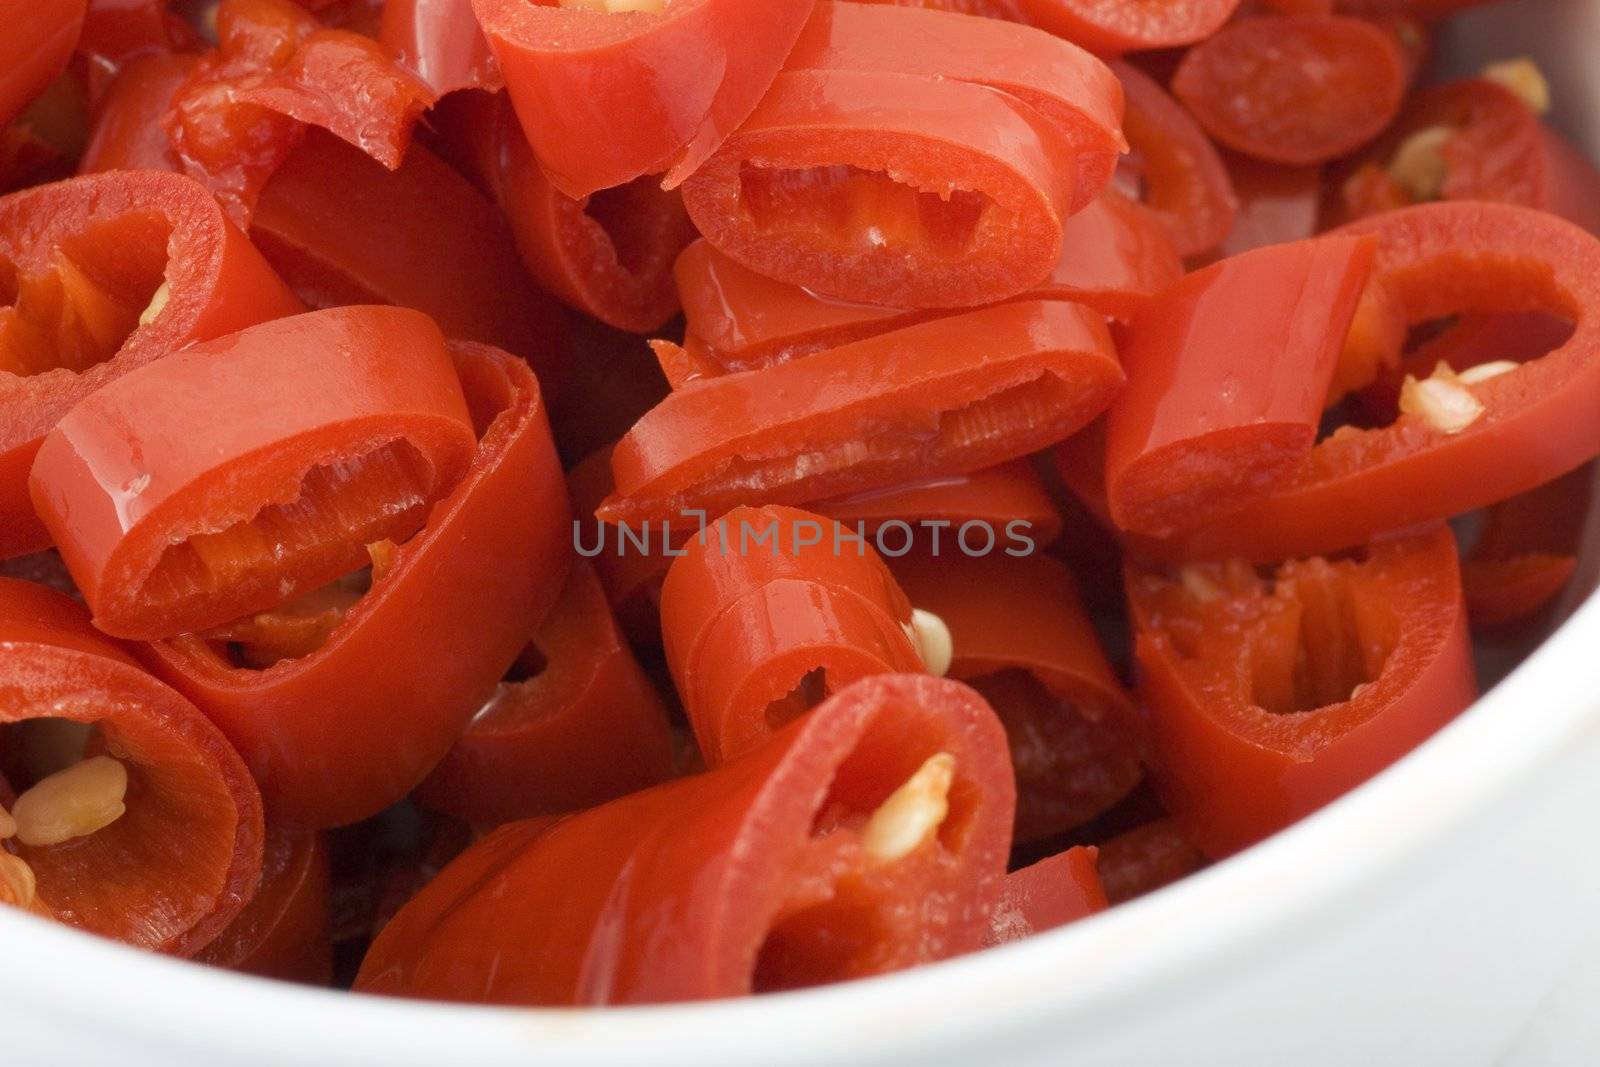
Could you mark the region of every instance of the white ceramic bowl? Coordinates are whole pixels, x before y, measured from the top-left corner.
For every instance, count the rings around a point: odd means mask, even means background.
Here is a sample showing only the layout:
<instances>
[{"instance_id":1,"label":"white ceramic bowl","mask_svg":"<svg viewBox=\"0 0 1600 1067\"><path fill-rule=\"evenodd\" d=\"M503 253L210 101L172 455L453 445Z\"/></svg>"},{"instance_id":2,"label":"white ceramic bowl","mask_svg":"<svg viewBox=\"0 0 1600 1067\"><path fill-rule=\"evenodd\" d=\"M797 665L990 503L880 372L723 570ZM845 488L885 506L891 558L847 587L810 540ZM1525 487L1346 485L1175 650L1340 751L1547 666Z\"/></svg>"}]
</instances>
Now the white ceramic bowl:
<instances>
[{"instance_id":1,"label":"white ceramic bowl","mask_svg":"<svg viewBox=\"0 0 1600 1067\"><path fill-rule=\"evenodd\" d=\"M1102 915L1028 941L915 972L811 992L695 1006L580 1012L504 1010L381 1000L265 982L149 956L0 907L0 1064L171 1065L536 1065L554 1067L644 1063L698 1067L799 1064L1026 1063L1344 1066L1356 1061L1447 1067L1499 1064L1556 1067L1600 1062L1600 849L1600 604L1590 600L1516 671L1448 729L1377 779L1270 841L1182 883ZM1465 70L1488 58L1531 53L1554 75L1561 123L1592 151L1600 151L1600 0L1529 0L1461 21L1448 60ZM1571 611L1600 576L1600 523L1591 517L1588 556L1568 598Z\"/></svg>"}]
</instances>

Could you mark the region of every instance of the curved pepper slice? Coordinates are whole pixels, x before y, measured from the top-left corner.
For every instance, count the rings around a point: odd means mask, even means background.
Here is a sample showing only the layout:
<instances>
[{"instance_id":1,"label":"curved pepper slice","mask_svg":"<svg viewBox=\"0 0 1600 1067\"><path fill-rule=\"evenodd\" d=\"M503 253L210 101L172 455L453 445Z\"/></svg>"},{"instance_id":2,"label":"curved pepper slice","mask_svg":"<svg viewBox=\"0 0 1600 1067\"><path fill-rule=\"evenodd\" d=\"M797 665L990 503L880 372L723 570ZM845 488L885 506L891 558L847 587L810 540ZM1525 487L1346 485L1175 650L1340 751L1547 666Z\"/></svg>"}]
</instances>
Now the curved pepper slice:
<instances>
[{"instance_id":1,"label":"curved pepper slice","mask_svg":"<svg viewBox=\"0 0 1600 1067\"><path fill-rule=\"evenodd\" d=\"M430 315L447 337L496 345L531 361L547 391L558 392L564 365L565 324L557 306L536 289L519 262L511 233L493 205L448 165L421 145L413 146L398 169L390 170L324 131L312 129L262 189L250 230L252 240L301 298L314 307L382 303L415 308Z\"/></svg>"},{"instance_id":2,"label":"curved pepper slice","mask_svg":"<svg viewBox=\"0 0 1600 1067\"><path fill-rule=\"evenodd\" d=\"M1109 904L1120 904L1175 882L1203 868L1207 861L1174 820L1163 818L1132 829L1107 840L1098 847L1097 870Z\"/></svg>"},{"instance_id":3,"label":"curved pepper slice","mask_svg":"<svg viewBox=\"0 0 1600 1067\"><path fill-rule=\"evenodd\" d=\"M1214 145L1188 112L1154 79L1129 63L1115 62L1110 65L1123 87L1127 104L1122 125L1131 150L1118 172L1118 184L1158 218L1180 256L1195 256L1216 248L1234 227L1238 203L1228 172Z\"/></svg>"},{"instance_id":4,"label":"curved pepper slice","mask_svg":"<svg viewBox=\"0 0 1600 1067\"><path fill-rule=\"evenodd\" d=\"M414 75L399 66L377 42L350 31L323 28L316 18L289 0L222 0L216 14L219 47L206 54L177 93L164 124L184 170L209 186L236 223L247 225L260 189L299 142L307 126L321 126L394 170L399 166L409 145L413 124L434 101L433 92Z\"/></svg>"},{"instance_id":5,"label":"curved pepper slice","mask_svg":"<svg viewBox=\"0 0 1600 1067\"><path fill-rule=\"evenodd\" d=\"M1072 41L1100 55L1115 56L1128 52L1175 47L1199 42L1213 35L1229 20L1239 6L1239 0L1186 0L1182 3L1143 4L1108 0L1014 0L1023 17L1033 24Z\"/></svg>"},{"instance_id":6,"label":"curved pepper slice","mask_svg":"<svg viewBox=\"0 0 1600 1067\"><path fill-rule=\"evenodd\" d=\"M616 491L598 510L603 521L669 517L686 507L719 513L744 502L796 503L896 484L907 480L979 469L1033 452L1068 435L1104 409L1123 377L1101 317L1071 303L1031 301L1007 304L920 324L763 370L705 379L676 390L634 426L612 452Z\"/></svg>"},{"instance_id":7,"label":"curved pepper slice","mask_svg":"<svg viewBox=\"0 0 1600 1067\"><path fill-rule=\"evenodd\" d=\"M1096 868L1097 849L1079 845L1007 874L986 946L1020 940L1064 925L1105 909L1109 905Z\"/></svg>"},{"instance_id":8,"label":"curved pepper slice","mask_svg":"<svg viewBox=\"0 0 1600 1067\"><path fill-rule=\"evenodd\" d=\"M364 564L367 543L407 537L424 523L429 508L461 480L475 445L471 419L442 337L429 319L410 309L361 307L294 315L187 349L125 376L81 402L46 436L29 478L35 504L102 630L124 637L151 639L204 629L294 598Z\"/></svg>"},{"instance_id":9,"label":"curved pepper slice","mask_svg":"<svg viewBox=\"0 0 1600 1067\"><path fill-rule=\"evenodd\" d=\"M266 831L260 884L246 907L220 935L195 956L196 961L254 975L317 985L327 985L332 975L332 947L330 937L330 871L327 847L321 833L274 826Z\"/></svg>"},{"instance_id":10,"label":"curved pepper slice","mask_svg":"<svg viewBox=\"0 0 1600 1067\"><path fill-rule=\"evenodd\" d=\"M690 335L702 341L720 372L757 369L941 316L940 311L882 307L823 298L802 287L773 280L744 267L700 239L679 255L675 272ZM1127 321L1152 297L1179 280L1182 264L1151 212L1109 190L1063 224L1063 256L1047 281L1023 294L1021 299L1061 299L1080 303L1113 318Z\"/></svg>"},{"instance_id":11,"label":"curved pepper slice","mask_svg":"<svg viewBox=\"0 0 1600 1067\"><path fill-rule=\"evenodd\" d=\"M1409 76L1404 55L1394 35L1366 20L1332 15L1287 15L1241 19L1189 50L1173 78L1172 91L1214 138L1239 152L1266 161L1292 165L1315 165L1347 154L1380 134L1400 110Z\"/></svg>"},{"instance_id":12,"label":"curved pepper slice","mask_svg":"<svg viewBox=\"0 0 1600 1067\"><path fill-rule=\"evenodd\" d=\"M163 170L181 174L182 170L162 122L176 93L198 65L199 58L190 54L156 53L138 56L125 63L106 89L97 106L90 138L77 167L80 174L122 170Z\"/></svg>"},{"instance_id":13,"label":"curved pepper slice","mask_svg":"<svg viewBox=\"0 0 1600 1067\"><path fill-rule=\"evenodd\" d=\"M198 634L141 646L140 653L152 670L197 703L233 740L263 788L269 807L281 818L308 826L340 825L366 818L406 795L443 756L494 689L555 601L564 581L570 553L570 514L536 379L524 362L490 348L458 343L451 348L480 440L472 467L451 493L434 506L422 531L393 550L389 564L314 652L258 670L239 668Z\"/></svg>"},{"instance_id":14,"label":"curved pepper slice","mask_svg":"<svg viewBox=\"0 0 1600 1067\"><path fill-rule=\"evenodd\" d=\"M1346 220L1429 200L1486 200L1517 204L1554 213L1594 232L1600 232L1600 172L1569 143L1548 127L1521 97L1502 84L1486 78L1469 78L1427 88L1413 96L1388 133L1360 157L1339 182L1340 210Z\"/></svg>"},{"instance_id":15,"label":"curved pepper slice","mask_svg":"<svg viewBox=\"0 0 1600 1067\"><path fill-rule=\"evenodd\" d=\"M440 98L462 89L497 90L505 85L487 40L472 11L471 0L387 0L383 4L378 40L395 54L400 63L417 74Z\"/></svg>"},{"instance_id":16,"label":"curved pepper slice","mask_svg":"<svg viewBox=\"0 0 1600 1067\"><path fill-rule=\"evenodd\" d=\"M11 305L0 308L0 557L35 551L50 544L48 535L35 517L26 488L27 473L43 437L73 405L125 373L192 342L210 339L303 308L244 237L228 222L212 197L200 185L178 175L119 173L73 179L0 197L0 297Z\"/></svg>"},{"instance_id":17,"label":"curved pepper slice","mask_svg":"<svg viewBox=\"0 0 1600 1067\"><path fill-rule=\"evenodd\" d=\"M876 72L939 78L988 86L1027 104L1057 127L1075 153L1077 188L1065 211L1068 216L1087 206L1107 185L1126 146L1119 127L1124 100L1118 78L1101 62L1068 41L1025 25L944 11L820 0L784 66L789 70Z\"/></svg>"},{"instance_id":18,"label":"curved pepper slice","mask_svg":"<svg viewBox=\"0 0 1600 1067\"><path fill-rule=\"evenodd\" d=\"M661 590L661 627L668 664L705 761L712 766L744 754L833 693L866 676L925 670L913 627L912 607L871 545L843 542L846 531L820 516L790 507L736 508L712 523L672 564Z\"/></svg>"},{"instance_id":19,"label":"curved pepper slice","mask_svg":"<svg viewBox=\"0 0 1600 1067\"><path fill-rule=\"evenodd\" d=\"M93 629L83 608L65 595L28 582L0 578L0 725L50 718L95 727L94 750L115 760L127 772L122 814L97 830L52 844L24 844L19 838L0 842L0 858L27 864L36 885L33 911L147 949L188 957L204 947L239 914L257 884L262 864L262 801L244 765L222 735L193 705L145 673L126 652Z\"/></svg>"},{"instance_id":20,"label":"curved pepper slice","mask_svg":"<svg viewBox=\"0 0 1600 1067\"><path fill-rule=\"evenodd\" d=\"M539 167L505 95L461 94L436 108L435 119L451 141L459 164L500 205L514 233L525 266L549 291L566 304L617 328L643 334L664 325L679 309L670 271L677 255L695 236L679 192L661 189L652 177L645 177L577 199L566 196L551 183Z\"/></svg>"},{"instance_id":21,"label":"curved pepper slice","mask_svg":"<svg viewBox=\"0 0 1600 1067\"><path fill-rule=\"evenodd\" d=\"M106 89L128 62L150 55L165 55L194 50L199 46L199 37L189 23L171 10L166 0L89 0L82 31L76 47L77 56L82 65L90 100L97 105Z\"/></svg>"},{"instance_id":22,"label":"curved pepper slice","mask_svg":"<svg viewBox=\"0 0 1600 1067\"><path fill-rule=\"evenodd\" d=\"M905 527L886 533L910 542L918 536L911 527L921 526L952 539L969 522L1004 533L1008 542L1046 545L1060 535L1062 519L1044 485L1027 460L1020 459L966 474L931 477L807 504L814 513L844 524L849 532L876 539L890 527ZM597 544L592 553L584 543L580 550L593 558L603 586L625 632L636 644L655 645L661 640L658 612L661 583L678 550L695 535L695 523L671 521L657 536L624 540L620 528L608 525L596 532ZM589 457L569 471L569 484L577 515L590 517L612 488L609 447Z\"/></svg>"},{"instance_id":23,"label":"curved pepper slice","mask_svg":"<svg viewBox=\"0 0 1600 1067\"><path fill-rule=\"evenodd\" d=\"M666 170L665 188L676 187L715 151L726 135L746 120L772 82L812 8L812 0L675 0L659 12L594 10L591 5L538 4L520 0L473 0L473 8L498 60L521 123L544 171L558 190L574 199Z\"/></svg>"},{"instance_id":24,"label":"curved pepper slice","mask_svg":"<svg viewBox=\"0 0 1600 1067\"><path fill-rule=\"evenodd\" d=\"M854 70L785 70L750 118L683 187L684 203L703 236L722 252L757 272L834 298L902 307L962 307L1008 299L1043 281L1061 257L1062 226L1077 200L1079 154L1057 124L1023 101L984 85L929 76Z\"/></svg>"},{"instance_id":25,"label":"curved pepper slice","mask_svg":"<svg viewBox=\"0 0 1600 1067\"><path fill-rule=\"evenodd\" d=\"M1592 496L1594 472L1586 465L1548 484L1506 500L1487 509L1481 531L1462 561L1462 578L1469 618L1473 626L1502 626L1529 618L1556 597L1574 573Z\"/></svg>"},{"instance_id":26,"label":"curved pepper slice","mask_svg":"<svg viewBox=\"0 0 1600 1067\"><path fill-rule=\"evenodd\" d=\"M1336 550L1362 543L1379 533L1465 513L1553 480L1600 452L1600 240L1556 217L1498 203L1446 202L1408 208L1352 224L1336 233L1347 236L1376 235L1380 241L1373 278L1397 300L1405 322L1413 326L1459 313L1544 312L1576 323L1571 338L1548 354L1491 379L1442 386L1471 416L1466 425L1430 419L1425 409L1400 415L1391 425L1369 430L1342 429L1318 444L1304 462L1264 496L1178 537L1167 547L1184 559L1240 555L1263 562Z\"/></svg>"},{"instance_id":27,"label":"curved pepper slice","mask_svg":"<svg viewBox=\"0 0 1600 1067\"><path fill-rule=\"evenodd\" d=\"M1425 534L1374 543L1359 558L1331 561L1320 558L1285 563L1267 580L1243 563L1184 565L1177 578L1131 566L1126 579L1154 759L1152 772L1165 805L1205 854L1218 859L1248 846L1338 797L1411 750L1474 700L1476 691L1454 539L1442 525Z\"/></svg>"},{"instance_id":28,"label":"curved pepper slice","mask_svg":"<svg viewBox=\"0 0 1600 1067\"><path fill-rule=\"evenodd\" d=\"M0 48L0 127L6 126L63 71L72 55L84 23L87 0L44 0L39 3L11 5L7 13L5 32Z\"/></svg>"},{"instance_id":29,"label":"curved pepper slice","mask_svg":"<svg viewBox=\"0 0 1600 1067\"><path fill-rule=\"evenodd\" d=\"M478 825L493 825L536 815L582 810L658 783L671 776L675 754L665 706L620 634L592 565L579 560L572 567L562 594L504 682L493 693L452 748L416 792L420 803Z\"/></svg>"},{"instance_id":30,"label":"curved pepper slice","mask_svg":"<svg viewBox=\"0 0 1600 1067\"><path fill-rule=\"evenodd\" d=\"M1332 237L1266 247L1189 274L1147 307L1126 332L1121 350L1129 381L1106 415L1106 483L1111 517L1122 528L1159 535L1228 511L1267 492L1304 461L1314 445L1326 396L1377 249L1375 238Z\"/></svg>"},{"instance_id":31,"label":"curved pepper slice","mask_svg":"<svg viewBox=\"0 0 1600 1067\"><path fill-rule=\"evenodd\" d=\"M1075 829L1113 806L1133 789L1143 777L1141 743L1132 703L1116 680L1066 567L1048 556L964 555L952 547L937 555L919 554L891 561L890 568L914 605L938 615L949 629L954 652L948 674L974 687L992 706L1006 728L1018 788L1016 842L1030 842Z\"/></svg>"},{"instance_id":32,"label":"curved pepper slice","mask_svg":"<svg viewBox=\"0 0 1600 1067\"><path fill-rule=\"evenodd\" d=\"M891 971L976 948L989 923L1004 871L1013 796L1002 729L982 700L958 683L918 676L884 676L858 681L748 754L706 774L664 785L558 821L536 820L504 826L463 854L405 906L374 942L355 985L362 992L513 1004L597 1004L677 1001L790 989ZM671 936L663 936L662 916L671 916Z\"/></svg>"}]
</instances>

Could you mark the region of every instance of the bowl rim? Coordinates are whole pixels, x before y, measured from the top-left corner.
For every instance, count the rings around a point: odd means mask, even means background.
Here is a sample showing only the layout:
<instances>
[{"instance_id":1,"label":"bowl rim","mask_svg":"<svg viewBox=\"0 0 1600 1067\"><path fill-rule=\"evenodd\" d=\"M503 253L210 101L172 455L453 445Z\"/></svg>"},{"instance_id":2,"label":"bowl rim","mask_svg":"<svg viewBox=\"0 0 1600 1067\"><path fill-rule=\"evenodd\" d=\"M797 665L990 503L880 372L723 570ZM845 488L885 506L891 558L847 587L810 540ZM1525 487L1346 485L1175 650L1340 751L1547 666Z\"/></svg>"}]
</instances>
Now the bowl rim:
<instances>
[{"instance_id":1,"label":"bowl rim","mask_svg":"<svg viewBox=\"0 0 1600 1067\"><path fill-rule=\"evenodd\" d=\"M154 1046L236 1053L243 1063L268 1050L275 1061L363 1063L377 1049L390 1064L449 1062L469 1048L476 1063L523 1062L534 1052L543 1064L641 1062L664 1064L850 1062L944 1052L994 1033L1112 1015L1199 972L1247 962L1287 928L1335 911L1513 790L1546 770L1587 733L1600 737L1600 666L1592 652L1600 631L1599 595L1588 598L1497 686L1411 754L1342 798L1263 842L1178 884L1087 919L1023 941L901 973L818 989L736 1000L598 1010L511 1008L397 1000L303 987L205 968L143 952L10 909L0 908L0 941L29 968L0 968L3 1002L127 1044L142 1036ZM93 1003L93 1013L66 1006Z\"/></svg>"}]
</instances>

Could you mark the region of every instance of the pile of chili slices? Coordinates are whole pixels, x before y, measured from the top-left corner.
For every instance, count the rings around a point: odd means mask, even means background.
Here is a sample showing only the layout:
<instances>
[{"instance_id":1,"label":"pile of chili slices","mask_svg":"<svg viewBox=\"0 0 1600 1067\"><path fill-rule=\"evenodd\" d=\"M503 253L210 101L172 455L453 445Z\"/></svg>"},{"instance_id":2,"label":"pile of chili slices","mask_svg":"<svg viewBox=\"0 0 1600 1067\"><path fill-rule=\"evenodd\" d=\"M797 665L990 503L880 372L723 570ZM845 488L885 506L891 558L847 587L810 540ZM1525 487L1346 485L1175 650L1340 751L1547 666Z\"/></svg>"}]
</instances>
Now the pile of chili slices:
<instances>
[{"instance_id":1,"label":"pile of chili slices","mask_svg":"<svg viewBox=\"0 0 1600 1067\"><path fill-rule=\"evenodd\" d=\"M37 0L10 17L0 57L0 886L0 901L126 943L245 971L389 994L526 1005L664 1002L795 988L912 967L1071 922L1242 850L1352 788L1435 732L1476 698L1475 653L1526 649L1544 628L1573 572L1600 426L1600 174L1544 122L1550 87L1526 58L1440 82L1430 49L1453 0L1209 0L1161 5L1079 0L320 0Z\"/></svg>"}]
</instances>

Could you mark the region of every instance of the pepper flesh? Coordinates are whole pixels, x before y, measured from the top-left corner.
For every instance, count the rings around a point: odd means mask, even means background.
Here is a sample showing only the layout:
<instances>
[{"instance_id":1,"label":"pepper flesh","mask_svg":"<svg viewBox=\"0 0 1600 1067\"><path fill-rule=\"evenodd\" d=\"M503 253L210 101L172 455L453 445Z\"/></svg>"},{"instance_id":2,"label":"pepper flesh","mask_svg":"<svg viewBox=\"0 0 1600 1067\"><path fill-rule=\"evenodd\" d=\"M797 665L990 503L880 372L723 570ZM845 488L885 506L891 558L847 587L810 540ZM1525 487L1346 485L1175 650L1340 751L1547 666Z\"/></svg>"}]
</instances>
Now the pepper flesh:
<instances>
[{"instance_id":1,"label":"pepper flesh","mask_svg":"<svg viewBox=\"0 0 1600 1067\"><path fill-rule=\"evenodd\" d=\"M1141 732L1131 701L1115 677L1066 567L1042 554L969 556L950 547L943 554L915 553L889 564L912 603L939 616L950 631L954 652L947 675L970 684L990 703L1006 728L1018 790L1015 841L1025 843L1071 831L1109 809L1131 791L1143 777Z\"/></svg>"},{"instance_id":2,"label":"pepper flesh","mask_svg":"<svg viewBox=\"0 0 1600 1067\"><path fill-rule=\"evenodd\" d=\"M504 826L464 854L400 911L372 945L355 986L364 992L513 1004L600 1004L678 1001L791 988L889 971L976 948L987 926L1003 877L1013 796L1002 729L982 701L958 683L918 676L881 676L850 686L748 754L714 771L649 790L560 821L537 820ZM936 830L898 861L868 856L861 836L868 817L934 753L954 758L947 813Z\"/></svg>"},{"instance_id":3,"label":"pepper flesh","mask_svg":"<svg viewBox=\"0 0 1600 1067\"><path fill-rule=\"evenodd\" d=\"M103 631L148 640L204 629L287 601L363 565L367 543L410 535L425 521L429 507L459 482L474 450L473 426L443 339L430 319L409 309L358 306L291 316L190 348L118 379L76 406L46 437L29 477L35 505Z\"/></svg>"},{"instance_id":4,"label":"pepper flesh","mask_svg":"<svg viewBox=\"0 0 1600 1067\"><path fill-rule=\"evenodd\" d=\"M1527 209L1492 203L1444 202L1405 209L1357 222L1335 233L1350 236L1376 235L1380 241L1373 278L1392 293L1407 324L1415 325L1462 312L1501 313L1542 312L1575 323L1567 342L1510 373L1470 387L1486 412L1460 433L1447 433L1410 414L1378 429L1344 429L1319 443L1301 465L1260 498L1171 540L1160 551L1164 558L1210 558L1238 554L1261 562L1334 551L1359 544L1382 532L1461 514L1549 482L1600 453L1600 322L1600 241L1565 221Z\"/></svg>"},{"instance_id":5,"label":"pepper flesh","mask_svg":"<svg viewBox=\"0 0 1600 1067\"><path fill-rule=\"evenodd\" d=\"M327 845L321 833L275 826L266 830L261 881L244 909L222 933L195 957L196 961L249 974L314 985L328 985L333 968L330 922L330 871Z\"/></svg>"},{"instance_id":6,"label":"pepper flesh","mask_svg":"<svg viewBox=\"0 0 1600 1067\"><path fill-rule=\"evenodd\" d=\"M243 908L260 876L263 833L261 799L244 765L219 731L190 703L143 672L124 650L94 630L81 606L67 596L29 582L0 577L0 693L0 725L49 718L97 727L97 747L123 764L130 780L124 815L91 834L60 845L29 846L13 840L0 843L29 866L37 880L36 910L69 924L140 947L181 956L193 955L216 937Z\"/></svg>"},{"instance_id":7,"label":"pepper flesh","mask_svg":"<svg viewBox=\"0 0 1600 1067\"><path fill-rule=\"evenodd\" d=\"M914 478L971 471L1024 455L1070 434L1104 408L1123 377L1102 319L1076 304L1030 301L1002 305L914 326L763 370L711 378L675 391L634 426L612 453L616 490L598 510L603 521L669 517L688 507L716 514L746 502L796 503L896 484Z\"/></svg>"},{"instance_id":8,"label":"pepper flesh","mask_svg":"<svg viewBox=\"0 0 1600 1067\"><path fill-rule=\"evenodd\" d=\"M84 23L86 0L45 0L45 2L16 7L9 11L4 42L0 46L0 127L6 126L63 71L71 57Z\"/></svg>"},{"instance_id":9,"label":"pepper flesh","mask_svg":"<svg viewBox=\"0 0 1600 1067\"><path fill-rule=\"evenodd\" d=\"M1331 801L1414 748L1477 697L1454 539L1442 525L1427 533L1371 544L1361 558L1330 562L1320 558L1284 563L1268 581L1244 564L1186 564L1180 580L1130 564L1127 581L1152 747L1154 777L1164 804L1200 849L1213 859L1231 855Z\"/></svg>"},{"instance_id":10,"label":"pepper flesh","mask_svg":"<svg viewBox=\"0 0 1600 1067\"><path fill-rule=\"evenodd\" d=\"M182 347L302 310L302 306L201 186L184 177L150 173L115 173L73 179L0 197L0 264L10 265L9 305L0 312L0 558L46 548L50 537L35 516L25 481L42 439L76 403L125 374ZM158 314L145 323L140 318L162 287L168 295Z\"/></svg>"},{"instance_id":11,"label":"pepper flesh","mask_svg":"<svg viewBox=\"0 0 1600 1067\"><path fill-rule=\"evenodd\" d=\"M1332 237L1272 246L1227 259L1190 274L1153 301L1125 332L1120 350L1129 381L1106 416L1106 483L1111 518L1122 528L1159 535L1233 509L1268 492L1309 456L1347 332L1372 265L1377 243L1374 238Z\"/></svg>"},{"instance_id":12,"label":"pepper flesh","mask_svg":"<svg viewBox=\"0 0 1600 1067\"><path fill-rule=\"evenodd\" d=\"M593 567L580 560L573 565L559 600L520 657L511 677L500 685L415 794L422 804L481 826L588 808L670 778L674 764L673 741L664 704L619 633ZM518 676L531 667L531 677Z\"/></svg>"},{"instance_id":13,"label":"pepper flesh","mask_svg":"<svg viewBox=\"0 0 1600 1067\"><path fill-rule=\"evenodd\" d=\"M665 186L672 189L695 171L731 131L745 121L771 83L812 8L812 0L676 0L660 14L604 12L514 0L473 0L473 8L500 66L518 116L542 168L558 190L575 200L649 174L667 173Z\"/></svg>"},{"instance_id":14,"label":"pepper flesh","mask_svg":"<svg viewBox=\"0 0 1600 1067\"><path fill-rule=\"evenodd\" d=\"M734 508L687 545L667 574L661 592L661 626L668 664L704 758L712 767L743 754L835 692L866 676L924 670L911 634L912 606L871 546L849 547L838 539L842 529L823 517L793 508Z\"/></svg>"},{"instance_id":15,"label":"pepper flesh","mask_svg":"<svg viewBox=\"0 0 1600 1067\"><path fill-rule=\"evenodd\" d=\"M1061 852L1007 874L987 945L1008 943L1059 927L1105 909L1109 905L1096 868L1097 849L1079 846Z\"/></svg>"},{"instance_id":16,"label":"pepper flesh","mask_svg":"<svg viewBox=\"0 0 1600 1067\"><path fill-rule=\"evenodd\" d=\"M560 593L570 558L570 514L536 379L525 363L495 349L460 342L451 347L479 436L478 452L464 480L433 509L423 530L395 550L392 565L314 653L258 671L238 668L194 634L139 646L150 669L196 702L228 734L250 765L275 816L310 827L341 825L371 816L407 794L443 756L507 671ZM464 647L459 635L470 630L476 639Z\"/></svg>"}]
</instances>

